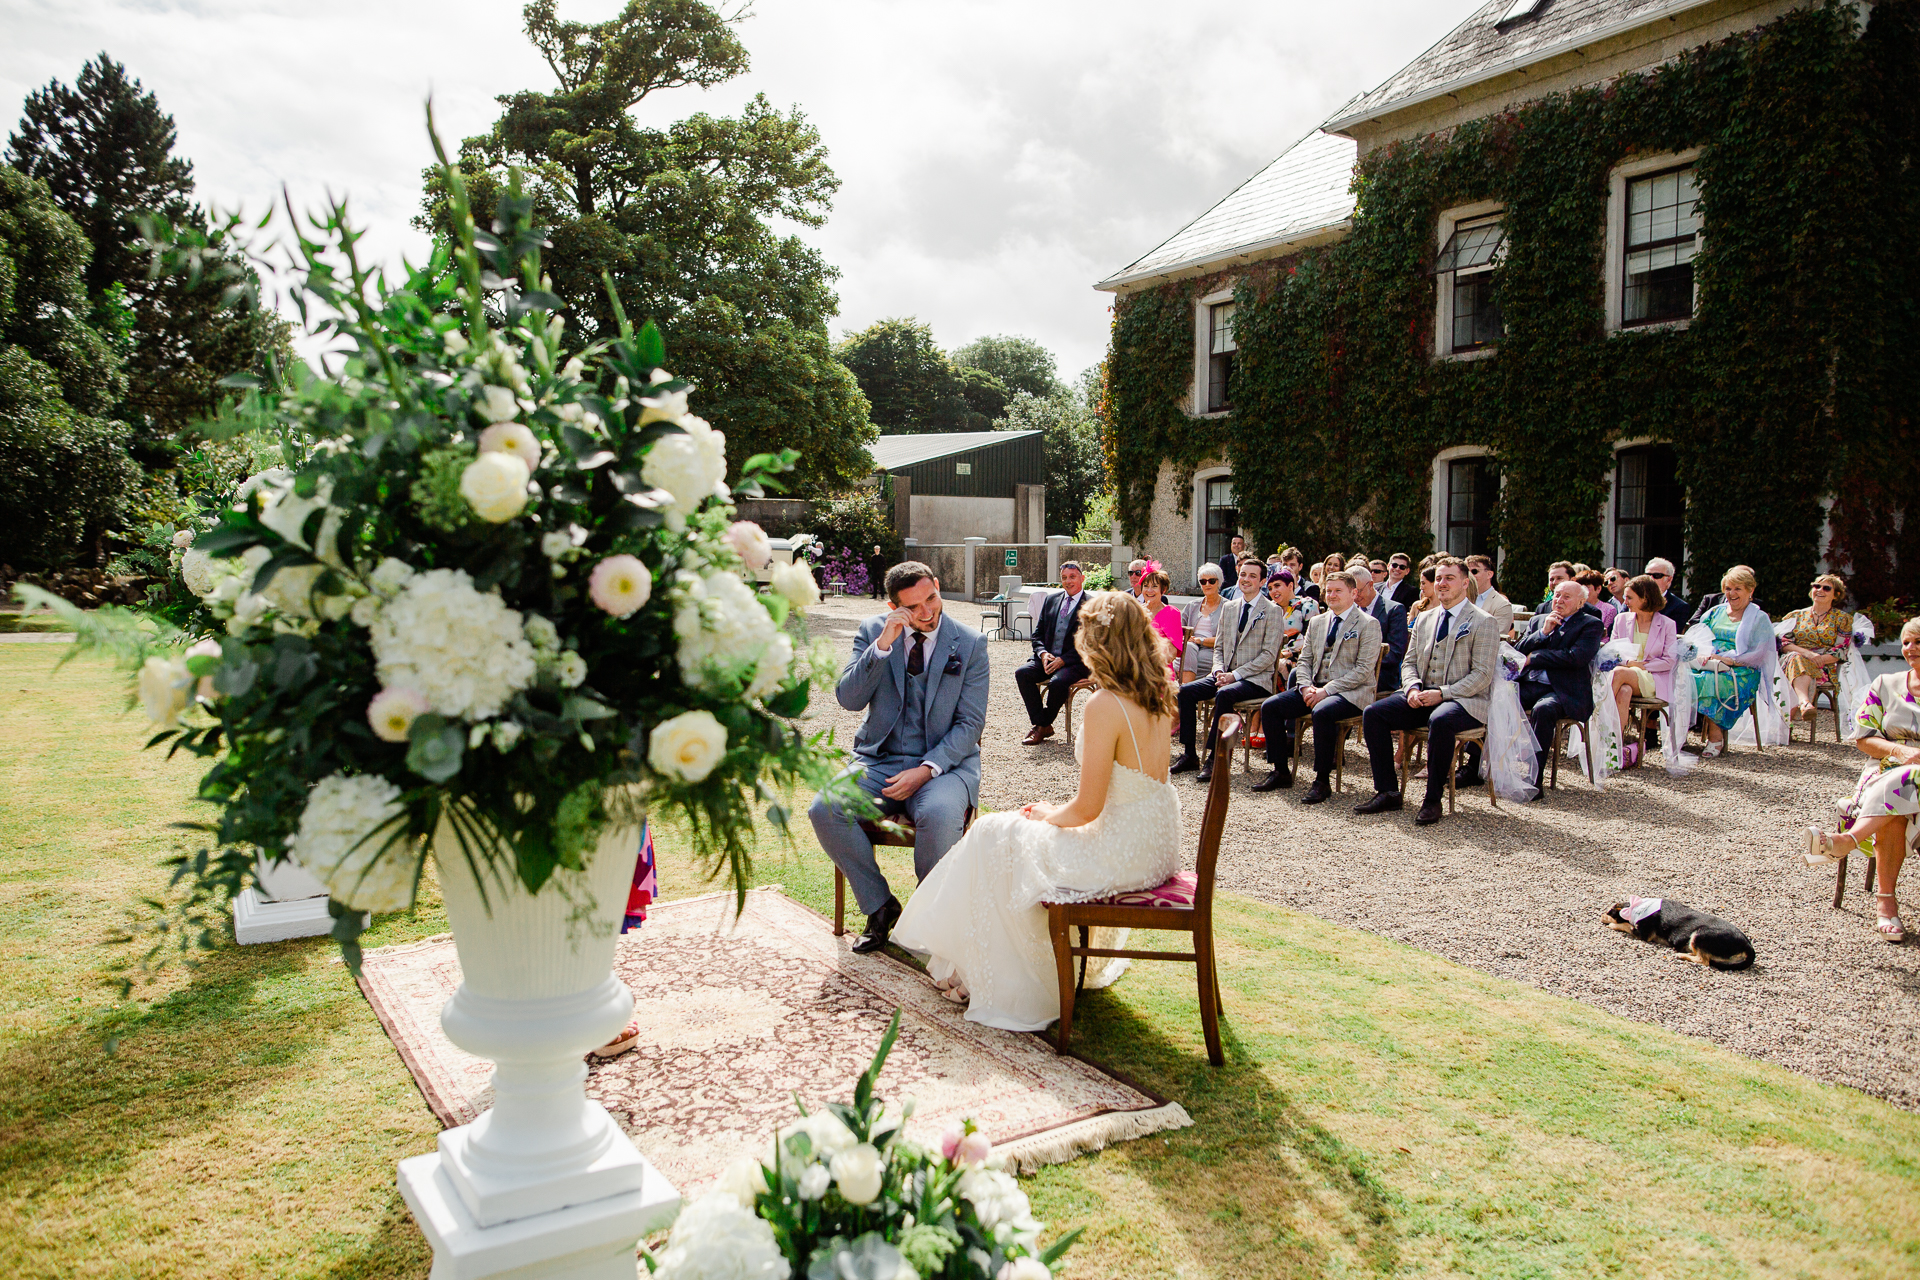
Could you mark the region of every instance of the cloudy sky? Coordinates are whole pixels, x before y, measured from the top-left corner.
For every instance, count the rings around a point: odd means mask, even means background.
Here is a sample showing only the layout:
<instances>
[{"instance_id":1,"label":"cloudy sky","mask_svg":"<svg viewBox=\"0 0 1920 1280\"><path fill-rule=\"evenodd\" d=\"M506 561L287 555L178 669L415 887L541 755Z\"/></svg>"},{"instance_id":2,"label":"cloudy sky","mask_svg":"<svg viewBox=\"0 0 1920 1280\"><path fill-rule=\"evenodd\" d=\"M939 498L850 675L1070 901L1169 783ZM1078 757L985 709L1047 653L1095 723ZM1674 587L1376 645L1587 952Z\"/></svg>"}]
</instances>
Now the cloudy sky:
<instances>
[{"instance_id":1,"label":"cloudy sky","mask_svg":"<svg viewBox=\"0 0 1920 1280\"><path fill-rule=\"evenodd\" d=\"M1090 286L1167 237L1359 92L1383 80L1472 11L1473 0L1421 5L1408 0L1254 3L1217 0L761 0L739 30L754 60L749 74L714 91L680 90L649 103L655 123L701 110L725 114L759 91L781 107L798 104L819 127L842 185L827 227L806 233L843 272L835 333L893 315L918 315L949 348L987 333L1026 333L1057 351L1065 376L1097 360L1105 346L1108 297ZM551 75L522 35L519 3L507 0L0 0L0 103L10 133L25 94L55 78L71 83L85 59L104 49L156 93L179 127L181 151L194 161L203 200L261 210L285 182L298 203L331 190L350 194L376 254L420 256L424 240L405 225L416 209L420 171L430 158L421 106L429 91L448 139L482 131L497 113L494 94L551 86ZM562 16L589 22L614 16L621 0L561 0Z\"/></svg>"}]
</instances>

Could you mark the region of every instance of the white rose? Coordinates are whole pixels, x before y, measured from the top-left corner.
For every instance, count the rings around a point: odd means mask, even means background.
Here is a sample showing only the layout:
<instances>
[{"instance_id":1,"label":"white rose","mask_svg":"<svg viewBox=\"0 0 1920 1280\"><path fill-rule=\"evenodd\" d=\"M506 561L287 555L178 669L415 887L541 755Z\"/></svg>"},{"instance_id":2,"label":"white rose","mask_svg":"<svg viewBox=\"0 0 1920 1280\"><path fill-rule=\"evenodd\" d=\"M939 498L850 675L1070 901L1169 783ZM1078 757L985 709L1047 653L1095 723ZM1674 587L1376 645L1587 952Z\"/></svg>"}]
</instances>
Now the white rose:
<instances>
[{"instance_id":1,"label":"white rose","mask_svg":"<svg viewBox=\"0 0 1920 1280\"><path fill-rule=\"evenodd\" d=\"M171 546L177 549L184 549L191 545L195 535L192 530L183 528L175 532L171 539Z\"/></svg>"},{"instance_id":2,"label":"white rose","mask_svg":"<svg viewBox=\"0 0 1920 1280\"><path fill-rule=\"evenodd\" d=\"M192 679L184 661L151 656L146 659L138 673L136 684L138 696L151 720L161 726L173 726L186 707Z\"/></svg>"},{"instance_id":3,"label":"white rose","mask_svg":"<svg viewBox=\"0 0 1920 1280\"><path fill-rule=\"evenodd\" d=\"M878 1197L883 1186L884 1163L877 1149L870 1144L860 1143L833 1156L830 1162L831 1173L843 1198L852 1205L867 1205Z\"/></svg>"},{"instance_id":4,"label":"white rose","mask_svg":"<svg viewBox=\"0 0 1920 1280\"><path fill-rule=\"evenodd\" d=\"M810 1164L800 1175L798 1182L798 1194L804 1200L817 1200L823 1198L833 1179L826 1165L818 1164Z\"/></svg>"},{"instance_id":5,"label":"white rose","mask_svg":"<svg viewBox=\"0 0 1920 1280\"><path fill-rule=\"evenodd\" d=\"M536 650L553 651L560 647L560 641L557 629L551 620L539 615L529 614L523 625L523 633Z\"/></svg>"},{"instance_id":6,"label":"white rose","mask_svg":"<svg viewBox=\"0 0 1920 1280\"><path fill-rule=\"evenodd\" d=\"M756 1197L768 1190L764 1168L759 1161L750 1157L740 1157L729 1163L714 1188L732 1194L743 1205L752 1205Z\"/></svg>"},{"instance_id":7,"label":"white rose","mask_svg":"<svg viewBox=\"0 0 1920 1280\"><path fill-rule=\"evenodd\" d=\"M475 412L488 421L498 423L513 421L521 412L518 400L513 390L507 387L489 385L482 388L480 396L474 403Z\"/></svg>"},{"instance_id":8,"label":"white rose","mask_svg":"<svg viewBox=\"0 0 1920 1280\"><path fill-rule=\"evenodd\" d=\"M790 564L776 565L772 571L770 585L775 592L784 597L794 606L802 609L819 604L821 599L817 584L810 567L802 560Z\"/></svg>"},{"instance_id":9,"label":"white rose","mask_svg":"<svg viewBox=\"0 0 1920 1280\"><path fill-rule=\"evenodd\" d=\"M556 674L563 687L573 688L583 683L588 673L587 663L577 652L567 651L560 655L556 664Z\"/></svg>"},{"instance_id":10,"label":"white rose","mask_svg":"<svg viewBox=\"0 0 1920 1280\"><path fill-rule=\"evenodd\" d=\"M725 754L727 738L726 728L707 710L694 710L662 722L653 732L649 748L649 763L657 772L689 782L701 782L711 773Z\"/></svg>"},{"instance_id":11,"label":"white rose","mask_svg":"<svg viewBox=\"0 0 1920 1280\"><path fill-rule=\"evenodd\" d=\"M1034 1257L1022 1257L1007 1261L998 1274L996 1280L1051 1280L1052 1273L1046 1265Z\"/></svg>"},{"instance_id":12,"label":"white rose","mask_svg":"<svg viewBox=\"0 0 1920 1280\"><path fill-rule=\"evenodd\" d=\"M501 422L484 429L479 438L478 448L481 453L502 452L516 457L526 464L530 472L540 466L542 449L539 439L529 428L519 422Z\"/></svg>"},{"instance_id":13,"label":"white rose","mask_svg":"<svg viewBox=\"0 0 1920 1280\"><path fill-rule=\"evenodd\" d=\"M518 457L500 452L488 452L480 455L464 469L459 486L461 494L484 521L499 524L512 519L524 509L528 500L527 486L530 476L529 468Z\"/></svg>"},{"instance_id":14,"label":"white rose","mask_svg":"<svg viewBox=\"0 0 1920 1280\"><path fill-rule=\"evenodd\" d=\"M542 554L549 559L556 559L572 548L572 541L568 533L557 531L542 534L541 545Z\"/></svg>"}]
</instances>

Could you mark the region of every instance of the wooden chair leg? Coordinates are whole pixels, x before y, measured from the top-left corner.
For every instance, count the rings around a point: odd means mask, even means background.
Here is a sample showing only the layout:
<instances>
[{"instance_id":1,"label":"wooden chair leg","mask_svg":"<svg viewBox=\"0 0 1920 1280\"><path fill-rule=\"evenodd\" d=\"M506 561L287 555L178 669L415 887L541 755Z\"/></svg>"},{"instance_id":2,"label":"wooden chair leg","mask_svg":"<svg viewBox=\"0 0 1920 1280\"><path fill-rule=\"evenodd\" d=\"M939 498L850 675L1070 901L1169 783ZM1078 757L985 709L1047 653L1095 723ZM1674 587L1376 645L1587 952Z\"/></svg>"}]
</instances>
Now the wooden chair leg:
<instances>
[{"instance_id":1,"label":"wooden chair leg","mask_svg":"<svg viewBox=\"0 0 1920 1280\"><path fill-rule=\"evenodd\" d=\"M1089 958L1086 954L1081 954L1079 960L1077 979L1075 987L1076 995L1084 990ZM1090 930L1088 926L1082 924L1079 928L1079 948L1083 953L1090 947Z\"/></svg>"},{"instance_id":2,"label":"wooden chair leg","mask_svg":"<svg viewBox=\"0 0 1920 1280\"><path fill-rule=\"evenodd\" d=\"M1756 737L1756 753L1763 752L1764 748L1762 738L1761 722L1758 704L1761 696L1769 696L1768 691L1763 689L1756 694L1755 700L1751 708Z\"/></svg>"},{"instance_id":3,"label":"wooden chair leg","mask_svg":"<svg viewBox=\"0 0 1920 1280\"><path fill-rule=\"evenodd\" d=\"M1065 906L1051 904L1048 908L1049 916L1049 930L1056 960L1056 973L1060 1002L1060 1011L1055 1044L1057 1053L1065 1054L1069 1047L1075 992L1069 928L1067 923Z\"/></svg>"},{"instance_id":4,"label":"wooden chair leg","mask_svg":"<svg viewBox=\"0 0 1920 1280\"><path fill-rule=\"evenodd\" d=\"M1582 738L1586 749L1589 781L1597 790L1601 785L1597 770L1597 746L1592 728L1592 721L1590 720L1581 727Z\"/></svg>"},{"instance_id":5,"label":"wooden chair leg","mask_svg":"<svg viewBox=\"0 0 1920 1280\"><path fill-rule=\"evenodd\" d=\"M1548 763L1548 789L1557 791L1557 782L1558 766L1563 749L1564 737L1557 728L1550 750L1550 759Z\"/></svg>"},{"instance_id":6,"label":"wooden chair leg","mask_svg":"<svg viewBox=\"0 0 1920 1280\"><path fill-rule=\"evenodd\" d=\"M1198 991L1203 1032L1210 1063L1216 1067L1224 1066L1224 1055L1220 1038L1219 1023L1222 1006L1217 983L1217 976L1210 927L1203 925L1194 934Z\"/></svg>"},{"instance_id":7,"label":"wooden chair leg","mask_svg":"<svg viewBox=\"0 0 1920 1280\"><path fill-rule=\"evenodd\" d=\"M1875 880L1877 858L1870 856L1867 860L1863 883L1864 891L1869 894L1873 893Z\"/></svg>"},{"instance_id":8,"label":"wooden chair leg","mask_svg":"<svg viewBox=\"0 0 1920 1280\"><path fill-rule=\"evenodd\" d=\"M846 882L844 875L836 866L834 876L834 893L835 903L833 932L835 937L845 936L845 904Z\"/></svg>"}]
</instances>

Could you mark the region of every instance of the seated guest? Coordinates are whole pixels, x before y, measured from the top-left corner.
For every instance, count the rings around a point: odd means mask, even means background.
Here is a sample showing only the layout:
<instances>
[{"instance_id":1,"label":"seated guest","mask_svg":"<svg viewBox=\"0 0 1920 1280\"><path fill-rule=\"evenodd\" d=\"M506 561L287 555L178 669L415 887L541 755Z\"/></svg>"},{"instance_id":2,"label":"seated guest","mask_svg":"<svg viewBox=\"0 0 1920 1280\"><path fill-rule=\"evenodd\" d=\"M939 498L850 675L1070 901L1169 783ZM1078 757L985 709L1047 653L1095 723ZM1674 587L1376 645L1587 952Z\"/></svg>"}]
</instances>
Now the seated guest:
<instances>
[{"instance_id":1,"label":"seated guest","mask_svg":"<svg viewBox=\"0 0 1920 1280\"><path fill-rule=\"evenodd\" d=\"M1404 607L1377 591L1369 570L1357 568L1349 571L1355 580L1355 605L1380 623L1380 641L1387 645L1387 651L1381 661L1376 690L1381 694L1393 692L1399 688L1400 670L1408 643L1408 623Z\"/></svg>"},{"instance_id":2,"label":"seated guest","mask_svg":"<svg viewBox=\"0 0 1920 1280\"><path fill-rule=\"evenodd\" d=\"M1855 615L1836 607L1845 594L1844 580L1836 574L1823 574L1810 585L1811 607L1790 611L1781 621L1790 624L1792 629L1781 634L1778 640L1782 673L1792 691L1794 703L1790 710L1791 719L1812 719L1815 711L1815 688L1820 685L1824 691L1836 688L1837 668L1844 658L1842 637L1851 637Z\"/></svg>"},{"instance_id":3,"label":"seated guest","mask_svg":"<svg viewBox=\"0 0 1920 1280\"><path fill-rule=\"evenodd\" d=\"M1531 782L1538 792L1542 771L1554 743L1555 726L1562 718L1584 723L1593 714L1592 667L1605 637L1600 618L1587 607L1588 589L1577 580L1563 580L1554 590L1549 610L1533 618L1515 647L1525 656L1517 684L1523 708L1527 711L1538 749ZM1471 764L1477 764L1477 751L1470 746Z\"/></svg>"},{"instance_id":4,"label":"seated guest","mask_svg":"<svg viewBox=\"0 0 1920 1280\"><path fill-rule=\"evenodd\" d=\"M1586 606L1599 615L1605 633L1609 633L1619 608L1604 596L1604 574L1590 568L1575 575L1574 580L1586 589Z\"/></svg>"},{"instance_id":5,"label":"seated guest","mask_svg":"<svg viewBox=\"0 0 1920 1280\"><path fill-rule=\"evenodd\" d=\"M1309 581L1301 587L1301 593L1318 602L1322 597L1322 589L1321 585L1326 569L1324 563L1316 563L1308 569Z\"/></svg>"},{"instance_id":6,"label":"seated guest","mask_svg":"<svg viewBox=\"0 0 1920 1280\"><path fill-rule=\"evenodd\" d=\"M1225 603L1221 590L1222 578L1218 565L1208 562L1202 565L1197 576L1203 599L1186 605L1182 613L1183 629L1189 638L1182 651L1181 677L1182 683L1212 671L1217 641L1219 615Z\"/></svg>"},{"instance_id":7,"label":"seated guest","mask_svg":"<svg viewBox=\"0 0 1920 1280\"><path fill-rule=\"evenodd\" d=\"M1295 594L1296 580L1291 571L1282 568L1273 572L1266 581L1269 601L1280 611L1281 649L1284 656L1292 658L1303 645L1307 625L1320 609L1315 601Z\"/></svg>"},{"instance_id":8,"label":"seated guest","mask_svg":"<svg viewBox=\"0 0 1920 1280\"><path fill-rule=\"evenodd\" d=\"M1898 633L1906 669L1882 673L1869 684L1856 711L1849 738L1870 761L1860 775L1854 795L1844 808L1846 831L1838 835L1813 826L1805 829L1806 861L1812 865L1837 861L1856 851L1878 860L1879 891L1876 896L1876 931L1888 943L1901 943L1906 935L1896 895L1897 878L1911 847L1910 832L1920 810L1920 618L1909 618Z\"/></svg>"},{"instance_id":9,"label":"seated guest","mask_svg":"<svg viewBox=\"0 0 1920 1280\"><path fill-rule=\"evenodd\" d=\"M1304 654L1290 677L1294 687L1265 700L1259 713L1271 772L1254 790L1270 791L1291 786L1292 727L1299 717L1312 715L1314 723L1315 780L1302 802L1315 805L1331 797L1328 781L1335 763L1336 722L1359 716L1374 699L1373 665L1382 639L1378 621L1354 602L1355 578L1345 571L1330 574L1325 581L1326 611L1310 623Z\"/></svg>"},{"instance_id":10,"label":"seated guest","mask_svg":"<svg viewBox=\"0 0 1920 1280\"><path fill-rule=\"evenodd\" d=\"M1280 551L1281 566L1293 573L1297 587L1306 580L1304 556L1298 547L1288 545Z\"/></svg>"},{"instance_id":11,"label":"seated guest","mask_svg":"<svg viewBox=\"0 0 1920 1280\"><path fill-rule=\"evenodd\" d=\"M1634 696L1671 702L1677 650L1677 629L1672 619L1659 611L1664 602L1658 586L1651 577L1643 574L1627 581L1621 589L1624 604L1613 624L1611 639L1633 643L1636 651L1610 673L1610 692L1617 706L1622 727L1630 723L1629 703ZM1633 764L1642 744L1626 743L1624 763Z\"/></svg>"},{"instance_id":12,"label":"seated guest","mask_svg":"<svg viewBox=\"0 0 1920 1280\"><path fill-rule=\"evenodd\" d=\"M1129 583L1128 594L1137 600L1142 599L1141 588L1141 580L1148 571L1148 561L1141 559L1135 559L1129 562L1127 573Z\"/></svg>"},{"instance_id":13,"label":"seated guest","mask_svg":"<svg viewBox=\"0 0 1920 1280\"><path fill-rule=\"evenodd\" d=\"M1222 581L1226 589L1231 589L1236 584L1239 561L1244 557L1246 550L1246 539L1241 535L1236 533L1231 537L1229 551L1218 558L1216 562L1222 573Z\"/></svg>"},{"instance_id":14,"label":"seated guest","mask_svg":"<svg viewBox=\"0 0 1920 1280\"><path fill-rule=\"evenodd\" d=\"M1033 658L1015 670L1015 680L1025 702L1032 727L1022 745L1036 745L1054 735L1053 725L1073 683L1087 678L1087 669L1081 659L1073 639L1078 627L1078 612L1085 599L1083 570L1075 561L1067 561L1060 566L1061 591L1049 593L1034 624L1032 638Z\"/></svg>"},{"instance_id":15,"label":"seated guest","mask_svg":"<svg viewBox=\"0 0 1920 1280\"><path fill-rule=\"evenodd\" d=\"M1602 572L1603 585L1606 593L1605 599L1615 604L1617 611L1625 609L1624 592L1631 577L1617 567L1609 567Z\"/></svg>"},{"instance_id":16,"label":"seated guest","mask_svg":"<svg viewBox=\"0 0 1920 1280\"><path fill-rule=\"evenodd\" d=\"M1419 572L1418 579L1418 596L1414 605L1408 609L1409 625L1427 610L1438 606L1439 600L1433 565L1423 565Z\"/></svg>"},{"instance_id":17,"label":"seated guest","mask_svg":"<svg viewBox=\"0 0 1920 1280\"><path fill-rule=\"evenodd\" d=\"M1410 610L1420 598L1420 589L1418 576L1412 572L1412 560L1404 553L1394 553L1387 563L1386 585L1380 588L1384 593Z\"/></svg>"},{"instance_id":18,"label":"seated guest","mask_svg":"<svg viewBox=\"0 0 1920 1280\"><path fill-rule=\"evenodd\" d=\"M1494 582L1494 561L1486 555L1476 554L1467 557L1464 563L1471 580L1470 594L1476 607L1494 619L1501 637L1508 635L1514 628L1514 609L1508 597L1499 592Z\"/></svg>"},{"instance_id":19,"label":"seated guest","mask_svg":"<svg viewBox=\"0 0 1920 1280\"><path fill-rule=\"evenodd\" d=\"M1213 671L1181 686L1178 696L1182 755L1170 772L1187 772L1200 768L1198 781L1210 781L1218 716L1230 713L1236 702L1263 699L1271 693L1280 636L1277 613L1261 588L1263 565L1250 556L1241 563L1238 577L1243 599L1229 602L1220 615L1216 663ZM1214 703L1215 717L1209 728L1206 765L1202 768L1195 752L1198 704L1210 700Z\"/></svg>"},{"instance_id":20,"label":"seated guest","mask_svg":"<svg viewBox=\"0 0 1920 1280\"><path fill-rule=\"evenodd\" d=\"M1139 579L1140 599L1154 628L1168 641L1170 652L1173 656L1168 665L1169 680L1179 684L1179 669L1184 637L1184 625L1181 611L1166 602L1165 595L1170 586L1170 577L1156 566L1149 566L1146 573Z\"/></svg>"},{"instance_id":21,"label":"seated guest","mask_svg":"<svg viewBox=\"0 0 1920 1280\"><path fill-rule=\"evenodd\" d=\"M1678 632L1683 633L1691 623L1694 608L1675 591L1676 568L1671 561L1660 557L1649 559L1643 572L1655 581L1663 595L1662 613L1674 622Z\"/></svg>"},{"instance_id":22,"label":"seated guest","mask_svg":"<svg viewBox=\"0 0 1920 1280\"><path fill-rule=\"evenodd\" d=\"M1468 599L1470 580L1460 559L1445 556L1434 566L1439 605L1421 615L1402 665L1402 691L1375 702L1363 713L1363 732L1373 773L1374 795L1354 809L1356 813L1369 814L1398 810L1404 805L1396 767L1393 732L1427 728L1429 768L1425 797L1415 821L1423 826L1437 822L1444 816L1440 803L1458 732L1485 727L1499 658L1499 624Z\"/></svg>"},{"instance_id":23,"label":"seated guest","mask_svg":"<svg viewBox=\"0 0 1920 1280\"><path fill-rule=\"evenodd\" d=\"M1385 592L1388 575L1388 565L1384 559L1375 557L1369 560L1368 567L1376 590Z\"/></svg>"},{"instance_id":24,"label":"seated guest","mask_svg":"<svg viewBox=\"0 0 1920 1280\"><path fill-rule=\"evenodd\" d=\"M1577 575L1573 562L1558 560L1549 565L1546 588L1535 612L1545 612L1550 609L1553 593L1560 582L1572 579Z\"/></svg>"},{"instance_id":25,"label":"seated guest","mask_svg":"<svg viewBox=\"0 0 1920 1280\"><path fill-rule=\"evenodd\" d=\"M1714 653L1705 670L1692 671L1696 709L1703 719L1707 743L1701 755L1710 759L1725 750L1726 731L1732 728L1762 695L1769 698L1776 666L1776 640L1770 619L1752 599L1757 583L1753 570L1739 564L1728 570L1722 581L1721 602L1705 610L1701 623L1714 635ZM1762 707L1761 742L1779 741L1782 734L1769 723L1768 708Z\"/></svg>"}]
</instances>

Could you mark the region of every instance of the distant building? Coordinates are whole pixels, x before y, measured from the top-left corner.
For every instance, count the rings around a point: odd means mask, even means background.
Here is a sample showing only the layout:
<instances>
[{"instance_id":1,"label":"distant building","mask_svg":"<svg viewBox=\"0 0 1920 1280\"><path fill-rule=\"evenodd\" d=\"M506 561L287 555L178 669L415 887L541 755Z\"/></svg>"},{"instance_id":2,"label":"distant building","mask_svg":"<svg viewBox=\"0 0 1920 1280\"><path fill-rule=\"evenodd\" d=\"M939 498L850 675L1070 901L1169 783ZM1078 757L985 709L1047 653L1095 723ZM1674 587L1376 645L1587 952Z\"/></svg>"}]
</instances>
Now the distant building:
<instances>
[{"instance_id":1,"label":"distant building","mask_svg":"<svg viewBox=\"0 0 1920 1280\"><path fill-rule=\"evenodd\" d=\"M896 531L923 544L958 544L968 537L983 537L993 543L1037 543L1043 540L1045 525L1045 475L1044 432L1024 431L880 435L869 448L877 470L892 480Z\"/></svg>"}]
</instances>

